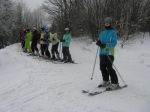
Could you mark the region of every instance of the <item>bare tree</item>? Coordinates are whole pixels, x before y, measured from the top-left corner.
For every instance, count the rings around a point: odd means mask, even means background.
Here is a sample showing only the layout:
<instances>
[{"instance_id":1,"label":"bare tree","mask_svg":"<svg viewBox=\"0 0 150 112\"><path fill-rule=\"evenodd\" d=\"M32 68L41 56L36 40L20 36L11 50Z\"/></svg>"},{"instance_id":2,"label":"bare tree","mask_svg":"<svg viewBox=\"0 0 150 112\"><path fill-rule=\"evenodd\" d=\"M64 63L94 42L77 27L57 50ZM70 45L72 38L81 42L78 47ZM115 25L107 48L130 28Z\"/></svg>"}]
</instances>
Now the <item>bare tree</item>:
<instances>
[{"instance_id":1,"label":"bare tree","mask_svg":"<svg viewBox=\"0 0 150 112\"><path fill-rule=\"evenodd\" d=\"M72 31L74 35L78 36L81 34L78 32L81 32L89 35L90 33L94 40L98 35L98 32L102 30L103 28L103 21L105 17L110 16L113 18L113 22L115 27L119 32L118 33L121 39L122 37L124 41L125 41L129 39L129 34L136 32L142 29L149 19L148 18L150 9L150 5L149 0L99 0L47 0L43 6L43 8L51 17L56 25L58 30L62 32L62 29L67 26L71 27Z\"/></svg>"}]
</instances>

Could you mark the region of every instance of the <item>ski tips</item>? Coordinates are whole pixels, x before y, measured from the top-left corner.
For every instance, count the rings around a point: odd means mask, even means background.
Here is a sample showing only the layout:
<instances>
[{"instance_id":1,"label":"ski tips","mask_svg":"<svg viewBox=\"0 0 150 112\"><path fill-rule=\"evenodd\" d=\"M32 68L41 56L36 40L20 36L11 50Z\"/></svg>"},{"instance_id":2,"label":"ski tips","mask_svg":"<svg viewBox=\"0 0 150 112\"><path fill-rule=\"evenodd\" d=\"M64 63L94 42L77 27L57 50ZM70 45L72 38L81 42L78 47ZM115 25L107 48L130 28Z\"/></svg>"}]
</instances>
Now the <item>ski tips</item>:
<instances>
[{"instance_id":1,"label":"ski tips","mask_svg":"<svg viewBox=\"0 0 150 112\"><path fill-rule=\"evenodd\" d=\"M123 86L121 87L124 88L128 87L128 85L126 84Z\"/></svg>"},{"instance_id":2,"label":"ski tips","mask_svg":"<svg viewBox=\"0 0 150 112\"><path fill-rule=\"evenodd\" d=\"M84 90L82 90L82 93L88 93L90 91Z\"/></svg>"},{"instance_id":3,"label":"ski tips","mask_svg":"<svg viewBox=\"0 0 150 112\"><path fill-rule=\"evenodd\" d=\"M124 87L128 87L127 83L126 85L125 83Z\"/></svg>"}]
</instances>

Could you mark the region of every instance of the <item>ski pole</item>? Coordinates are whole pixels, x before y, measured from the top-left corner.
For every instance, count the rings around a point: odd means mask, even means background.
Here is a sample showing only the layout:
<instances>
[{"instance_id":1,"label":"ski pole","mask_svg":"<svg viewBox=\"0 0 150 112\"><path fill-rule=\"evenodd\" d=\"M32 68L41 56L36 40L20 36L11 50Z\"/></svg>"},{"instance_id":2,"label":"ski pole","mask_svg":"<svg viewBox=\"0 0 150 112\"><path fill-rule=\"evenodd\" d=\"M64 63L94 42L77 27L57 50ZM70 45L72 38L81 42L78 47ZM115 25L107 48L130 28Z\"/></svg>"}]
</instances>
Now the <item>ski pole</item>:
<instances>
[{"instance_id":1,"label":"ski pole","mask_svg":"<svg viewBox=\"0 0 150 112\"><path fill-rule=\"evenodd\" d=\"M60 44L60 53L61 51L60 56L62 58L63 53L62 42Z\"/></svg>"},{"instance_id":2,"label":"ski pole","mask_svg":"<svg viewBox=\"0 0 150 112\"><path fill-rule=\"evenodd\" d=\"M97 47L97 49L95 59L93 69L91 79L92 81L93 79L95 68L97 57L99 47Z\"/></svg>"},{"instance_id":3,"label":"ski pole","mask_svg":"<svg viewBox=\"0 0 150 112\"><path fill-rule=\"evenodd\" d=\"M115 69L123 83L124 83L124 86L128 86L127 85L124 80L120 73L119 72L116 67L113 63L109 56L107 55L108 58L111 63Z\"/></svg>"},{"instance_id":4,"label":"ski pole","mask_svg":"<svg viewBox=\"0 0 150 112\"><path fill-rule=\"evenodd\" d=\"M61 41L59 47L59 53L61 59Z\"/></svg>"}]
</instances>

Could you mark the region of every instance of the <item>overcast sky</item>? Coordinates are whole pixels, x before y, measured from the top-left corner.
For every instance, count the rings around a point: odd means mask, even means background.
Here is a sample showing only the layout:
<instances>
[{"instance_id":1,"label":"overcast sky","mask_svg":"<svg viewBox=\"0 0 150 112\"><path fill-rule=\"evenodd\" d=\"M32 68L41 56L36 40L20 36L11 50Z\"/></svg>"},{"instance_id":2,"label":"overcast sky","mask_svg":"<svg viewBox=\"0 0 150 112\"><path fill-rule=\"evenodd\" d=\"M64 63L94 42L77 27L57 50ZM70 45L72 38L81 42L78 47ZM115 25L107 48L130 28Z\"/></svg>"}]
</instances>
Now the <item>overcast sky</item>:
<instances>
[{"instance_id":1,"label":"overcast sky","mask_svg":"<svg viewBox=\"0 0 150 112\"><path fill-rule=\"evenodd\" d=\"M42 4L45 0L22 0L23 2L27 4L27 7L29 7L30 9L35 9L41 5L42 5ZM19 1L19 0L18 0ZM21 0L20 1L21 1Z\"/></svg>"}]
</instances>

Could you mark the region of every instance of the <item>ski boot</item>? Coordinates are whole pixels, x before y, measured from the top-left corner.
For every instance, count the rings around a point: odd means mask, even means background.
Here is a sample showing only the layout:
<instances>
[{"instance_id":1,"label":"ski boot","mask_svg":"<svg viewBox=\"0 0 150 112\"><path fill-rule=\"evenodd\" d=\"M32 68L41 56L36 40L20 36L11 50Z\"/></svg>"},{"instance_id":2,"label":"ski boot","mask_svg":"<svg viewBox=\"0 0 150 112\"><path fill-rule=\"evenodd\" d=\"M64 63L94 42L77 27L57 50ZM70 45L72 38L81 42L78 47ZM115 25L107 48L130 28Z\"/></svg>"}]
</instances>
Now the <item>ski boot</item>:
<instances>
[{"instance_id":1,"label":"ski boot","mask_svg":"<svg viewBox=\"0 0 150 112\"><path fill-rule=\"evenodd\" d=\"M106 91L116 90L120 88L119 84L112 84L106 88Z\"/></svg>"},{"instance_id":2,"label":"ski boot","mask_svg":"<svg viewBox=\"0 0 150 112\"><path fill-rule=\"evenodd\" d=\"M98 85L98 88L104 87L108 87L110 85L110 81L103 81L102 83Z\"/></svg>"}]
</instances>

